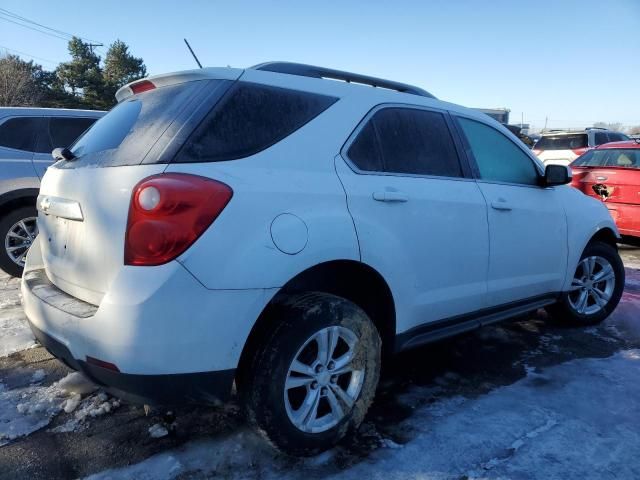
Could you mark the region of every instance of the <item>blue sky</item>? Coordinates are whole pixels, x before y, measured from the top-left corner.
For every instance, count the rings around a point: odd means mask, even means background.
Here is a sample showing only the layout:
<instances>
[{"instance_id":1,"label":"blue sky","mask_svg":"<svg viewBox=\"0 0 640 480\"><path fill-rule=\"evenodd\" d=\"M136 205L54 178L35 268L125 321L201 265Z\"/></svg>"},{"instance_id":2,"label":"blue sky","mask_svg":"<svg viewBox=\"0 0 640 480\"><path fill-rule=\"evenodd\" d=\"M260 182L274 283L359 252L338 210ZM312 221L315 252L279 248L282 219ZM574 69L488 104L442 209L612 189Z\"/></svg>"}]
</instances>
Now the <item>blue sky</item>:
<instances>
[{"instance_id":1,"label":"blue sky","mask_svg":"<svg viewBox=\"0 0 640 480\"><path fill-rule=\"evenodd\" d=\"M270 60L286 60L322 65L417 84L443 99L471 107L510 107L512 124L523 120L541 128L548 116L548 127L585 127L596 121L621 122L625 125L640 125L640 0L576 1L453 0L449 1L286 1L121 1L91 2L71 0L1 0L0 7L47 26L108 44L119 38L129 44L134 55L143 57L151 74L195 67L181 39L187 37L204 65L244 67ZM30 54L46 67L68 59L65 41L0 20L0 47Z\"/></svg>"}]
</instances>

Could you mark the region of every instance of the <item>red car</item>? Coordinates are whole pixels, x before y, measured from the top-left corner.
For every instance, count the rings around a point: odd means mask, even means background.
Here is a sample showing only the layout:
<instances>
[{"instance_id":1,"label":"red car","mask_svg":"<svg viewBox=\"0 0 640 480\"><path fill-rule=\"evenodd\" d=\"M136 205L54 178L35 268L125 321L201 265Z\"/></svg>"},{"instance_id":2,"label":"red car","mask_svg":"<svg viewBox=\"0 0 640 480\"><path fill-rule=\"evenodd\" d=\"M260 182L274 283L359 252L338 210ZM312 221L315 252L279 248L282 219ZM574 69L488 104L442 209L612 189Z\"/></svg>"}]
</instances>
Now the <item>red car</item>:
<instances>
[{"instance_id":1,"label":"red car","mask_svg":"<svg viewBox=\"0 0 640 480\"><path fill-rule=\"evenodd\" d=\"M572 186L588 195L602 200L609 210L623 238L631 243L640 243L640 140L633 140L621 142L607 143L585 153L570 164L573 172Z\"/></svg>"}]
</instances>

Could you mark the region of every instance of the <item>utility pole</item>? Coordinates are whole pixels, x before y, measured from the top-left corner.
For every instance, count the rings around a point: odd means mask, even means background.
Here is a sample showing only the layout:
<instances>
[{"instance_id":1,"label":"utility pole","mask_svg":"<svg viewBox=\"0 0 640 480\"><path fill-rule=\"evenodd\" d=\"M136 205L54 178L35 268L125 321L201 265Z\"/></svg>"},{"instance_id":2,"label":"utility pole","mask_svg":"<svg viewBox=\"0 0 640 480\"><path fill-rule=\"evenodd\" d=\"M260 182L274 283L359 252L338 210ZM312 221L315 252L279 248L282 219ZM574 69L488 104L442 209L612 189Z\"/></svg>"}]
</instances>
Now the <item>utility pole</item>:
<instances>
[{"instance_id":1,"label":"utility pole","mask_svg":"<svg viewBox=\"0 0 640 480\"><path fill-rule=\"evenodd\" d=\"M94 44L93 43L89 43L88 46L89 47L92 54L94 53L93 50L94 47L99 47L104 45L102 43L98 43Z\"/></svg>"},{"instance_id":2,"label":"utility pole","mask_svg":"<svg viewBox=\"0 0 640 480\"><path fill-rule=\"evenodd\" d=\"M546 131L547 127L548 118L546 115L545 120L545 125L543 130Z\"/></svg>"}]
</instances>

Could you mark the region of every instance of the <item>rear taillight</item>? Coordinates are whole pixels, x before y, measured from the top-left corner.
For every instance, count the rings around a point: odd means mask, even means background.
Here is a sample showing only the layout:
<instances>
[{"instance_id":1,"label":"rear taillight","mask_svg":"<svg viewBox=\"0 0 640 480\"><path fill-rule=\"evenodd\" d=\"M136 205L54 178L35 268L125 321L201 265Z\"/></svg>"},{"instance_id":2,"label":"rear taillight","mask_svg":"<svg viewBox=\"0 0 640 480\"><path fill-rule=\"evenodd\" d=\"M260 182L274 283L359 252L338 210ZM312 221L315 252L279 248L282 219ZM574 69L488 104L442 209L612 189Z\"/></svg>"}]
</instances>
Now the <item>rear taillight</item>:
<instances>
[{"instance_id":1,"label":"rear taillight","mask_svg":"<svg viewBox=\"0 0 640 480\"><path fill-rule=\"evenodd\" d=\"M156 88L156 87L151 81L147 80L144 80L131 84L129 88L132 90L133 94L137 94L145 92Z\"/></svg>"},{"instance_id":2,"label":"rear taillight","mask_svg":"<svg viewBox=\"0 0 640 480\"><path fill-rule=\"evenodd\" d=\"M588 151L588 149L587 147L583 147L583 148L572 149L573 153L578 156L580 156L586 152Z\"/></svg>"},{"instance_id":3,"label":"rear taillight","mask_svg":"<svg viewBox=\"0 0 640 480\"><path fill-rule=\"evenodd\" d=\"M226 184L210 179L189 174L169 173L149 177L137 184L133 191L129 211L125 238L124 261L126 265L150 266L164 264L174 259L188 248L213 222L227 205L233 194L232 189Z\"/></svg>"}]
</instances>

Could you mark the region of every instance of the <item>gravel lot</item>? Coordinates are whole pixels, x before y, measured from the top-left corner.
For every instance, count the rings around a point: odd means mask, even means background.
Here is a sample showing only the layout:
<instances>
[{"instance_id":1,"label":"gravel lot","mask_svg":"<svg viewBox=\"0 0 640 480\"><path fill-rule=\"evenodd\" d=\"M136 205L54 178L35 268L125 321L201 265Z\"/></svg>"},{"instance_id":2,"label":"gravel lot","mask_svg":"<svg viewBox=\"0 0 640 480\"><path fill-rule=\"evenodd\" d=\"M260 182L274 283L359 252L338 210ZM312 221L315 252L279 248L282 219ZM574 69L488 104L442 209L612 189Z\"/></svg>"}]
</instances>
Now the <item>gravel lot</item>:
<instances>
[{"instance_id":1,"label":"gravel lot","mask_svg":"<svg viewBox=\"0 0 640 480\"><path fill-rule=\"evenodd\" d=\"M402 354L385 371L377 399L360 432L332 451L312 459L292 459L274 453L247 430L233 402L224 408L179 408L169 416L164 409L145 413L141 406L122 404L97 391L87 391L82 384L57 383L71 372L24 334L17 280L0 278L0 479L78 478L98 473L97 478L281 478L341 476L347 478L546 478L640 478L640 460L626 452L640 451L640 390L640 347L640 249L621 247L627 271L627 284L621 305L607 321L593 329L564 328L549 322L543 311L511 323L486 328ZM148 430L156 424L155 431L172 430L165 436L154 438Z\"/></svg>"}]
</instances>

